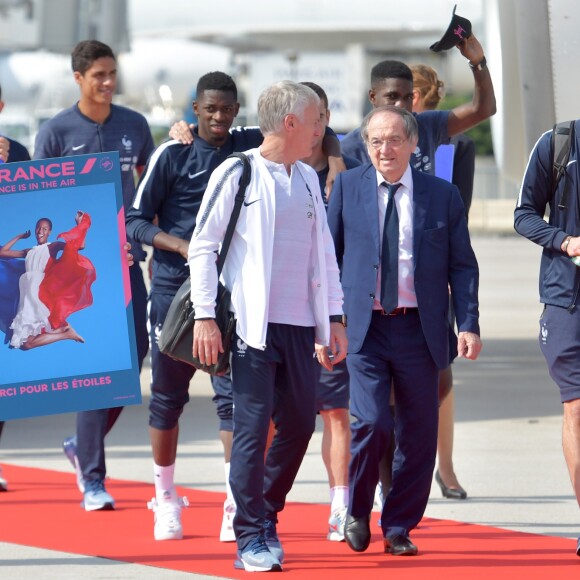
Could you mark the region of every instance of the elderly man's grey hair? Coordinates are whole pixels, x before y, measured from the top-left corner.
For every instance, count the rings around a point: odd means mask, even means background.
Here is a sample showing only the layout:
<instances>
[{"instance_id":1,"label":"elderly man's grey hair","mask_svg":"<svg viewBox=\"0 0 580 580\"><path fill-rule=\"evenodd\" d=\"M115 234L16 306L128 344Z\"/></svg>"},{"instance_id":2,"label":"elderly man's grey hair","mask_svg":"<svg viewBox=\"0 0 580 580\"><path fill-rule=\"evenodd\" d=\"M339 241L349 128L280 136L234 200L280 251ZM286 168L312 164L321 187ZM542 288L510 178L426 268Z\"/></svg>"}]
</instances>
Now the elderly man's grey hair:
<instances>
[{"instance_id":1,"label":"elderly man's grey hair","mask_svg":"<svg viewBox=\"0 0 580 580\"><path fill-rule=\"evenodd\" d=\"M258 102L258 114L259 126L263 135L274 134L279 132L283 125L284 118L290 114L295 114L302 122L304 119L304 111L308 106L313 104L318 106L320 100L317 94L310 88L304 85L287 80L284 80L272 85L264 90L260 96Z\"/></svg>"},{"instance_id":2,"label":"elderly man's grey hair","mask_svg":"<svg viewBox=\"0 0 580 580\"><path fill-rule=\"evenodd\" d=\"M386 112L391 112L397 114L402 118L404 125L407 139L418 139L418 125L414 116L405 109L392 105L385 105L373 109L364 117L361 127L361 136L366 145L368 142L368 126L373 117L378 114Z\"/></svg>"}]
</instances>

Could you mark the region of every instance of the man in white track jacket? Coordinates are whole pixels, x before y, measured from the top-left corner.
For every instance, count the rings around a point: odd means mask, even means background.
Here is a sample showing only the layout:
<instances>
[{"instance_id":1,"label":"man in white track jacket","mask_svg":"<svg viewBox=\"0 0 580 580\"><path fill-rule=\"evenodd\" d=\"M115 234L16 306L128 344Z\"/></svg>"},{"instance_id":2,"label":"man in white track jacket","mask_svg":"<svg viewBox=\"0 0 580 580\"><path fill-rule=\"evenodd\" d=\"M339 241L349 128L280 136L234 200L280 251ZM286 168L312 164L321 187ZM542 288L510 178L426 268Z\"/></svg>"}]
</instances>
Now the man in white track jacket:
<instances>
[{"instance_id":1,"label":"man in white track jacket","mask_svg":"<svg viewBox=\"0 0 580 580\"><path fill-rule=\"evenodd\" d=\"M231 365L234 406L234 438L231 462L230 481L237 507L234 523L238 548L235 566L248 571L280 570L284 554L276 532L277 515L283 508L315 426L315 390L320 368L313 357L315 343L327 345L335 356L331 363L324 349L319 349L319 362L328 368L344 359L347 347L342 314L343 297L332 239L329 233L317 176L313 169L297 160L309 156L315 140L322 132L317 96L310 88L288 81L283 81L263 91L258 104L259 125L265 138L260 148L246 151L253 171L222 273L222 281L232 294L232 308L237 320L237 329L232 341ZM222 347L220 334L214 319L217 285L216 254L225 235L242 171L242 161L230 158L214 171L205 193L189 252L193 302L196 314L193 352L203 362L215 362ZM270 418L275 422L276 434L264 463L264 455Z\"/></svg>"}]
</instances>

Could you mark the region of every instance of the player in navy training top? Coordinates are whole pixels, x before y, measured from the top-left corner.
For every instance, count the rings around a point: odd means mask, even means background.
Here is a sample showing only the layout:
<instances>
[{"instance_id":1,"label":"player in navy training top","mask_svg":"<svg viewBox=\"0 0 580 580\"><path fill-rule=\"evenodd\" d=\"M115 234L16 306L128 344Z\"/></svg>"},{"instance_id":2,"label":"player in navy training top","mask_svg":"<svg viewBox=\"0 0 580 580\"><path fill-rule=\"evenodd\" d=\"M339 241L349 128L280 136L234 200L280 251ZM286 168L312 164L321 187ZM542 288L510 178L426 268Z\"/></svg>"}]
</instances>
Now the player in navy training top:
<instances>
[{"instance_id":1,"label":"player in navy training top","mask_svg":"<svg viewBox=\"0 0 580 580\"><path fill-rule=\"evenodd\" d=\"M151 157L139 184L135 200L127 216L127 231L134 239L154 246L153 275L149 311L152 369L152 379L149 423L154 463L156 496L149 505L155 512L154 537L158 540L178 539L182 538L181 513L182 501L176 495L173 476L177 450L178 419L188 398L188 388L195 369L187 364L175 361L159 352L157 341L170 304L180 286L188 276L187 251L196 223L198 211L212 171L232 153L258 147L263 139L259 129L230 129L239 108L236 85L229 76L221 72L212 72L200 77L193 107L199 120L193 143L187 144L172 140L161 145ZM224 446L227 494L220 536L220 541L235 541L232 524L236 506L229 485L229 465L232 442L232 393L230 376L212 377L218 416L220 420L220 438Z\"/></svg>"}]
</instances>

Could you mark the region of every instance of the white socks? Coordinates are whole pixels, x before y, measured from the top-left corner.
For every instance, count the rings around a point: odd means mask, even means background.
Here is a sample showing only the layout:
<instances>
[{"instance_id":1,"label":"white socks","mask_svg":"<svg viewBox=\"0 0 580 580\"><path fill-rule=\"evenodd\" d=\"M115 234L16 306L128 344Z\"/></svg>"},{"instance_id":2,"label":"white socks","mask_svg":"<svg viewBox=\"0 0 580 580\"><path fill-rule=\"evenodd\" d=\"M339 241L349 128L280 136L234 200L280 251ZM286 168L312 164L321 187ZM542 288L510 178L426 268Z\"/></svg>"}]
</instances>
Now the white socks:
<instances>
[{"instance_id":1,"label":"white socks","mask_svg":"<svg viewBox=\"0 0 580 580\"><path fill-rule=\"evenodd\" d=\"M175 464L168 466L159 466L154 463L154 477L157 502L168 501L177 501L177 495L174 484L174 476Z\"/></svg>"},{"instance_id":2,"label":"white socks","mask_svg":"<svg viewBox=\"0 0 580 580\"><path fill-rule=\"evenodd\" d=\"M225 479L226 487L226 503L230 503L235 505L235 502L230 484L229 478L230 474L230 463L228 462L224 464Z\"/></svg>"},{"instance_id":3,"label":"white socks","mask_svg":"<svg viewBox=\"0 0 580 580\"><path fill-rule=\"evenodd\" d=\"M345 507L348 507L349 503L349 486L334 486L336 487L330 488L331 510L333 512Z\"/></svg>"}]
</instances>

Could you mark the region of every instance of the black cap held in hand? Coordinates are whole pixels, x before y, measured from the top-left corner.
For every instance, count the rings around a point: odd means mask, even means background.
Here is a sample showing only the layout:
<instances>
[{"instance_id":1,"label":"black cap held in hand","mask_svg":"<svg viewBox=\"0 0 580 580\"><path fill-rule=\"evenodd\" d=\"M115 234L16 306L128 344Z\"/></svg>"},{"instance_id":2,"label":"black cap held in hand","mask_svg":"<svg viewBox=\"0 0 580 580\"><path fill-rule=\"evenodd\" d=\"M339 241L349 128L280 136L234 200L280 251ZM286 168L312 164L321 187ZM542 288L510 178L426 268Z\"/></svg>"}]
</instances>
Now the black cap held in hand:
<instances>
[{"instance_id":1,"label":"black cap held in hand","mask_svg":"<svg viewBox=\"0 0 580 580\"><path fill-rule=\"evenodd\" d=\"M437 52L448 50L452 48L471 35L471 21L454 13L458 5L455 5L453 11L451 21L445 33L439 41L430 46L430 50Z\"/></svg>"}]
</instances>

